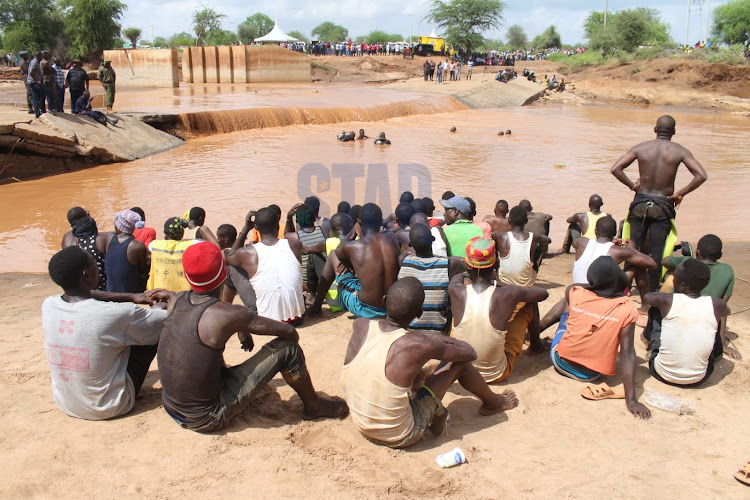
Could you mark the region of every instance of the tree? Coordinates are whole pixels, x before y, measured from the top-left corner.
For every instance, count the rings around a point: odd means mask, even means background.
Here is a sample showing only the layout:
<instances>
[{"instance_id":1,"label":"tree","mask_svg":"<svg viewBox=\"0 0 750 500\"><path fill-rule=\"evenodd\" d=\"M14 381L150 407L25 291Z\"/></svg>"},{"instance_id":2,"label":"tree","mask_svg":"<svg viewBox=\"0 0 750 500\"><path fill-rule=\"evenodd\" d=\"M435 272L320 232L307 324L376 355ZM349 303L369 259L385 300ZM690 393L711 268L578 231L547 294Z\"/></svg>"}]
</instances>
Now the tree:
<instances>
[{"instance_id":1,"label":"tree","mask_svg":"<svg viewBox=\"0 0 750 500\"><path fill-rule=\"evenodd\" d=\"M543 33L535 37L531 44L537 49L558 48L562 46L561 38L554 25L547 28Z\"/></svg>"},{"instance_id":2,"label":"tree","mask_svg":"<svg viewBox=\"0 0 750 500\"><path fill-rule=\"evenodd\" d=\"M661 21L658 11L654 9L639 7L641 8L630 9L613 12L608 15L608 26L604 27L604 17L603 12L591 12L584 23L584 29L591 48L603 50L609 52L616 48L625 51L631 51L637 47L643 45L667 46L672 44L671 38L669 34L669 26Z\"/></svg>"},{"instance_id":3,"label":"tree","mask_svg":"<svg viewBox=\"0 0 750 500\"><path fill-rule=\"evenodd\" d=\"M268 34L273 29L275 22L268 16L261 13L255 13L255 14L246 18L246 20L239 24L237 28L237 32L240 40L245 44L249 44L255 39Z\"/></svg>"},{"instance_id":4,"label":"tree","mask_svg":"<svg viewBox=\"0 0 750 500\"><path fill-rule=\"evenodd\" d=\"M298 30L293 30L286 33L290 36L297 39L297 40L309 42L309 39L305 34Z\"/></svg>"},{"instance_id":5,"label":"tree","mask_svg":"<svg viewBox=\"0 0 750 500\"><path fill-rule=\"evenodd\" d=\"M164 37L159 37L154 38L153 45L155 47L164 47L168 46L167 41Z\"/></svg>"},{"instance_id":6,"label":"tree","mask_svg":"<svg viewBox=\"0 0 750 500\"><path fill-rule=\"evenodd\" d=\"M508 38L508 44L511 50L522 49L526 48L527 43L528 39L524 29L522 26L515 24L508 28L507 36Z\"/></svg>"},{"instance_id":7,"label":"tree","mask_svg":"<svg viewBox=\"0 0 750 500\"><path fill-rule=\"evenodd\" d=\"M431 0L431 8L425 19L441 28L449 42L456 46L465 48L470 53L483 42L482 33L492 29L500 29L502 21L502 14L505 4L500 0Z\"/></svg>"},{"instance_id":8,"label":"tree","mask_svg":"<svg viewBox=\"0 0 750 500\"><path fill-rule=\"evenodd\" d=\"M129 27L122 30L122 34L126 39L130 41L133 47L136 47L140 38L141 38L142 33L141 29L133 27Z\"/></svg>"},{"instance_id":9,"label":"tree","mask_svg":"<svg viewBox=\"0 0 750 500\"><path fill-rule=\"evenodd\" d=\"M337 25L329 21L326 21L315 27L312 31L313 37L317 37L318 40L332 42L338 42L347 40L349 36L348 29L344 28L343 26Z\"/></svg>"},{"instance_id":10,"label":"tree","mask_svg":"<svg viewBox=\"0 0 750 500\"><path fill-rule=\"evenodd\" d=\"M13 51L26 50L31 53L54 46L57 38L62 36L64 32L63 23L59 21L59 16L56 12L53 0L0 0L0 29L3 33L3 47Z\"/></svg>"},{"instance_id":11,"label":"tree","mask_svg":"<svg viewBox=\"0 0 750 500\"><path fill-rule=\"evenodd\" d=\"M196 40L190 33L185 32L181 32L172 35L166 42L166 45L170 47L183 47L193 45L195 44Z\"/></svg>"},{"instance_id":12,"label":"tree","mask_svg":"<svg viewBox=\"0 0 750 500\"><path fill-rule=\"evenodd\" d=\"M221 30L214 30L210 32L206 39L207 45L212 46L221 46L230 45L238 40L238 35L232 31L219 29Z\"/></svg>"},{"instance_id":13,"label":"tree","mask_svg":"<svg viewBox=\"0 0 750 500\"><path fill-rule=\"evenodd\" d=\"M104 50L113 48L115 40L119 37L121 27L118 22L126 5L116 0L67 0L63 7L68 37L70 41L69 55L73 57L90 56L94 57L99 56Z\"/></svg>"},{"instance_id":14,"label":"tree","mask_svg":"<svg viewBox=\"0 0 750 500\"><path fill-rule=\"evenodd\" d=\"M718 6L714 11L714 21L712 31L714 35L722 42L730 44L737 44L744 43L750 39L750 0L737 0Z\"/></svg>"},{"instance_id":15,"label":"tree","mask_svg":"<svg viewBox=\"0 0 750 500\"><path fill-rule=\"evenodd\" d=\"M227 17L227 16L218 12L213 9L204 6L200 9L195 11L192 18L193 28L196 35L195 46L200 45L209 33L221 29L222 20Z\"/></svg>"}]
</instances>

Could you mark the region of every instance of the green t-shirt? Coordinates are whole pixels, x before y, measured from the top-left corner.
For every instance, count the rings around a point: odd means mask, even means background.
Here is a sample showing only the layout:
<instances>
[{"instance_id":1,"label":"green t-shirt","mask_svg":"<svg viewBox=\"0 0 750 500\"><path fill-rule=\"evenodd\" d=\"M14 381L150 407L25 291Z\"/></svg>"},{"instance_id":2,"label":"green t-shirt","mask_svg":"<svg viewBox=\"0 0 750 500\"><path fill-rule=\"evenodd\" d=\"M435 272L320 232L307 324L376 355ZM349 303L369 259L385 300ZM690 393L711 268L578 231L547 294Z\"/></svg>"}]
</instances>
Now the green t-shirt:
<instances>
[{"instance_id":1,"label":"green t-shirt","mask_svg":"<svg viewBox=\"0 0 750 500\"><path fill-rule=\"evenodd\" d=\"M709 296L721 299L725 296L731 296L733 291L734 281L734 273L732 267L727 264L715 262L702 261L710 268L710 279L708 284L701 292L701 296ZM668 263L670 268L675 268L681 263L691 257L679 256L681 257L670 257Z\"/></svg>"},{"instance_id":2,"label":"green t-shirt","mask_svg":"<svg viewBox=\"0 0 750 500\"><path fill-rule=\"evenodd\" d=\"M466 254L466 245L472 238L483 235L483 230L469 220L464 219L460 219L449 225L442 227L447 241L447 250L448 256L453 256L465 258Z\"/></svg>"}]
</instances>

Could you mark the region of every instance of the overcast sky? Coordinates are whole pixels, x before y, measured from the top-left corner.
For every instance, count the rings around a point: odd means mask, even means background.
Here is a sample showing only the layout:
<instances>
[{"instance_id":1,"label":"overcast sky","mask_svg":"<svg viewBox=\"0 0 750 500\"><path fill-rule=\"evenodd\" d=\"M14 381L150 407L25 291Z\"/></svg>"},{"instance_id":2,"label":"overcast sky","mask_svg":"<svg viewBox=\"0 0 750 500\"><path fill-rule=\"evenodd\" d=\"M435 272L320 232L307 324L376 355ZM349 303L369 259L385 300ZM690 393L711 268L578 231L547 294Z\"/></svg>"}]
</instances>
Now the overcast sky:
<instances>
[{"instance_id":1,"label":"overcast sky","mask_svg":"<svg viewBox=\"0 0 750 500\"><path fill-rule=\"evenodd\" d=\"M430 1L418 0L410 3L398 0L261 0L252 4L243 0L215 0L211 2L196 0L123 0L128 6L122 20L122 27L137 27L142 29L144 39L151 39L152 35L166 37L181 30L191 32L191 13L205 4L228 16L222 27L232 30L247 17L258 11L277 19L281 28L286 31L299 30L309 36L311 30L321 22L330 21L348 28L352 38L377 29L401 34L408 40L412 18L414 36L431 34L432 26L423 20L429 9ZM604 10L605 0L506 0L507 5L503 13L503 28L497 32L485 33L488 37L506 39L506 28L516 23L523 26L530 39L552 24L556 25L564 44L584 43L583 21L591 10ZM660 10L662 19L670 25L673 39L681 43L685 41L688 0L662 0L658 2L642 0L609 0L609 11L645 6ZM690 18L689 43L704 39L705 35L708 0L694 0L690 0L693 5ZM711 8L726 2L713 0Z\"/></svg>"}]
</instances>

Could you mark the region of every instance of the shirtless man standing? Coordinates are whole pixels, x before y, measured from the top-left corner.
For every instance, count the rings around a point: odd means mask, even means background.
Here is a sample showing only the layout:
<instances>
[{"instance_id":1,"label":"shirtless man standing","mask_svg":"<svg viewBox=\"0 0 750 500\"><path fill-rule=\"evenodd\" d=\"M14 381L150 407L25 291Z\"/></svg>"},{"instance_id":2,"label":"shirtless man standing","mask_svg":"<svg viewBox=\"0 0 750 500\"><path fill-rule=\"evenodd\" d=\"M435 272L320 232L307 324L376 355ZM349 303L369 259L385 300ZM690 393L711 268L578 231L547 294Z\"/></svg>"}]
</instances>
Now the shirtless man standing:
<instances>
[{"instance_id":1,"label":"shirtless man standing","mask_svg":"<svg viewBox=\"0 0 750 500\"><path fill-rule=\"evenodd\" d=\"M339 288L339 298L342 307L356 316L368 318L385 318L385 296L388 290L397 279L399 267L398 263L399 247L394 234L390 232L381 233L382 213L381 208L372 203L366 203L362 209L361 222L363 233L359 240L344 241L328 257L314 302L307 310L308 315L320 314L321 307L328 289L335 278ZM349 269L343 272L338 272L341 263Z\"/></svg>"},{"instance_id":2,"label":"shirtless man standing","mask_svg":"<svg viewBox=\"0 0 750 500\"><path fill-rule=\"evenodd\" d=\"M689 150L670 140L675 133L675 119L665 114L658 119L654 131L657 135L656 139L638 144L631 149L611 167L611 173L622 183L637 194L630 206L627 222L630 226L630 239L636 242L636 247L640 250L648 239L648 253L657 262L661 262L669 233L678 208L684 196L696 189L707 180L707 173ZM679 165L684 164L693 176L692 180L682 189L675 191L674 183ZM639 177L635 182L630 180L623 171L638 159ZM661 272L660 267L649 272L650 290L657 290Z\"/></svg>"}]
</instances>

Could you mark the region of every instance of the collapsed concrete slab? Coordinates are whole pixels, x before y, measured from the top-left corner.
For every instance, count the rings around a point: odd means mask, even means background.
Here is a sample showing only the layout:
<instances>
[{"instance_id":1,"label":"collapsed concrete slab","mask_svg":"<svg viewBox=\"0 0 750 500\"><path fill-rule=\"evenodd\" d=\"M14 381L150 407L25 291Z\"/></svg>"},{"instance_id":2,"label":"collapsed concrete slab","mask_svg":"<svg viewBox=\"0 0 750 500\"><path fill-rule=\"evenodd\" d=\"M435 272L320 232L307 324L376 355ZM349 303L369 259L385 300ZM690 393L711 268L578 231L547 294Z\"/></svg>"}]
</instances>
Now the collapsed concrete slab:
<instances>
[{"instance_id":1,"label":"collapsed concrete slab","mask_svg":"<svg viewBox=\"0 0 750 500\"><path fill-rule=\"evenodd\" d=\"M183 144L182 140L156 129L145 123L137 115L121 114L109 116L119 120L117 124L105 126L90 117L63 113L42 115L39 119L30 119L17 112L0 114L0 179L12 177L19 179L79 169L104 163L130 161L159 153Z\"/></svg>"}]
</instances>

